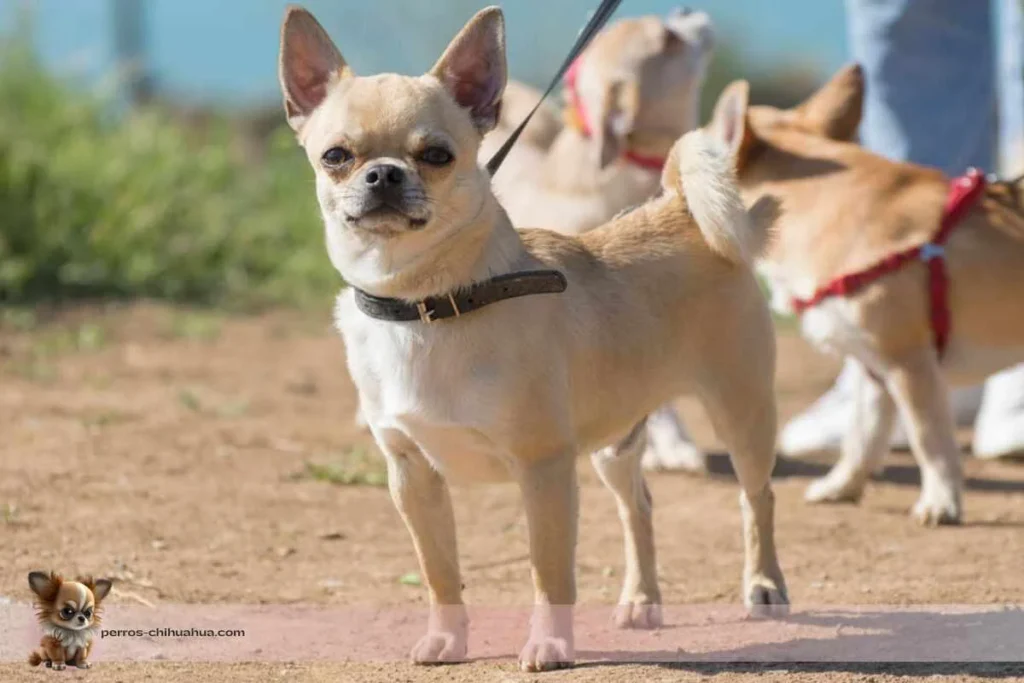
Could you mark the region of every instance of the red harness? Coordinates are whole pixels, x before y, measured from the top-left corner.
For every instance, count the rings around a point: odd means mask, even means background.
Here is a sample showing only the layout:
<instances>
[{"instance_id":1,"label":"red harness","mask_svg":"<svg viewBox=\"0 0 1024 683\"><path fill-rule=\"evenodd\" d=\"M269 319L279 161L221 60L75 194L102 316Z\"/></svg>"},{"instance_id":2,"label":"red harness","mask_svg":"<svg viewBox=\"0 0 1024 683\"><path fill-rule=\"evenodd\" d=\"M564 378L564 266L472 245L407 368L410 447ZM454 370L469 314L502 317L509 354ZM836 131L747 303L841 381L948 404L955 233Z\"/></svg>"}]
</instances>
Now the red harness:
<instances>
[{"instance_id":1,"label":"red harness","mask_svg":"<svg viewBox=\"0 0 1024 683\"><path fill-rule=\"evenodd\" d=\"M948 343L951 325L948 301L949 280L945 264L945 254L944 245L953 229L974 205L985 190L985 177L979 170L971 168L965 175L951 181L940 226L931 241L920 246L893 254L865 270L842 276L819 288L807 299L793 298L792 303L795 311L800 314L824 300L834 296L849 296L883 276L899 269L909 262L919 259L927 264L929 281L930 317L937 352L941 358Z\"/></svg>"},{"instance_id":2,"label":"red harness","mask_svg":"<svg viewBox=\"0 0 1024 683\"><path fill-rule=\"evenodd\" d=\"M578 73L581 61L577 59L571 65L565 74L564 81L567 98L571 111L575 114L573 118L574 122L586 137L592 137L592 130L586 110L580 97L577 88ZM652 170L661 171L666 160L664 157L658 157L640 154L631 150L626 150L623 155L625 159L638 166Z\"/></svg>"}]
</instances>

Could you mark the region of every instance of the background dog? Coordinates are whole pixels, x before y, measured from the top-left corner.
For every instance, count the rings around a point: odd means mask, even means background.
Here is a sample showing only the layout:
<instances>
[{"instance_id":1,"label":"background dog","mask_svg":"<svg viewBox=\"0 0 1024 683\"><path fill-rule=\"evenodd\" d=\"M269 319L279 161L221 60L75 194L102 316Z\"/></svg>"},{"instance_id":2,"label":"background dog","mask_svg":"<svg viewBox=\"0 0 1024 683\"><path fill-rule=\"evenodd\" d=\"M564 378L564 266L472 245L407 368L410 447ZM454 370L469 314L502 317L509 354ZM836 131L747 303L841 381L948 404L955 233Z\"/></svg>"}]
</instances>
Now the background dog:
<instances>
[{"instance_id":1,"label":"background dog","mask_svg":"<svg viewBox=\"0 0 1024 683\"><path fill-rule=\"evenodd\" d=\"M958 523L962 515L962 471L946 383L971 384L1024 359L1024 316L1020 316L1020 293L1024 291L1024 222L1019 189L994 183L955 229L937 257L943 258L950 283L949 307L953 331L941 362L935 347L929 313L928 271L923 260L913 262L849 296L829 298L802 315L803 334L823 348L854 358L864 369L857 374L858 413L843 444L841 459L828 475L807 489L808 501L858 501L870 474L887 449L897 410L901 415L921 471L922 492L912 514L924 524ZM709 130L731 149L743 191L749 202L766 193L781 199L785 208L778 239L763 264L777 310L790 312L793 297L806 298L831 279L866 268L899 251L929 242L940 224L951 181L938 171L878 157L852 142L861 118L864 85L860 68L851 65L800 106L787 110L748 105L747 83L735 82L721 95Z\"/></svg>"},{"instance_id":2,"label":"background dog","mask_svg":"<svg viewBox=\"0 0 1024 683\"><path fill-rule=\"evenodd\" d=\"M669 150L682 134L699 126L700 95L713 48L713 33L710 18L705 13L677 11L666 17L648 16L620 20L599 33L577 61L566 88L568 93L563 113L565 123L549 145L516 144L493 181L496 194L516 226L550 226L565 234L578 234L602 224L655 194L659 189L662 166ZM484 139L479 159L486 161L521 120L502 114L498 128ZM522 102L528 89L516 83L513 102ZM545 123L535 137L547 137L552 124Z\"/></svg>"}]
</instances>

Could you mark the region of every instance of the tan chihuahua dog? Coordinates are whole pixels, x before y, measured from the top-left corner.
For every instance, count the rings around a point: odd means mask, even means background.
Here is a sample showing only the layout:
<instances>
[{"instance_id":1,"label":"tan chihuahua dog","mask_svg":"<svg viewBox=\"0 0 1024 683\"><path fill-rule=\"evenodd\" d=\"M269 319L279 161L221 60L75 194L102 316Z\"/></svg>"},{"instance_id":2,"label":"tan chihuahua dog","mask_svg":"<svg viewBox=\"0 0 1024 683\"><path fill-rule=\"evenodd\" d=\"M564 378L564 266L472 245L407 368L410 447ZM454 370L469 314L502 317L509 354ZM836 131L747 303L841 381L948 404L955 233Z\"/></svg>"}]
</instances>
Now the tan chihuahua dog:
<instances>
[{"instance_id":1,"label":"tan chihuahua dog","mask_svg":"<svg viewBox=\"0 0 1024 683\"><path fill-rule=\"evenodd\" d=\"M422 663L457 661L467 656L467 624L448 481L515 480L524 494L536 604L529 638L519 657L522 669L534 671L566 666L574 660L572 609L576 596L574 563L578 512L576 457L587 452L617 500L625 532L627 565L617 621L621 626L654 627L661 622L649 493L644 483L635 436L649 411L680 393L697 392L731 452L739 481L746 548L742 599L754 611L784 610L788 599L773 539L774 396L774 339L771 318L750 266L765 230L743 208L725 157L702 132L683 139L670 154L662 180L663 196L578 239L543 230L517 231L490 190L490 178L476 161L481 139L496 123L506 76L503 16L499 8L484 9L468 23L426 76L356 76L311 14L292 7L283 23L280 74L288 117L314 169L330 259L351 287L339 296L335 315L367 422L386 458L391 495L412 536L431 602L427 633L412 649L413 660Z\"/></svg>"},{"instance_id":2,"label":"tan chihuahua dog","mask_svg":"<svg viewBox=\"0 0 1024 683\"><path fill-rule=\"evenodd\" d=\"M921 470L922 492L912 514L924 524L958 523L961 519L963 482L946 381L970 384L1024 359L1024 219L1019 188L997 183L989 186L940 247L931 245L928 256L944 259L949 285L948 309L952 333L939 360L930 313L929 267L923 255L850 295L828 297L802 315L803 334L822 347L856 359L864 368L857 393L858 414L842 446L842 457L829 474L809 487L807 498L812 501L859 501L869 476L886 453L897 410L908 430L911 446ZM853 142L861 117L864 83L859 67L846 68L807 101L791 111L748 105L748 84L735 82L721 96L709 129L731 148L743 193L749 202L765 194L780 198L786 210L779 236L761 268L773 289L773 305L781 312L792 312L791 301L808 299L816 289L845 274L857 273L902 250L928 244L939 228L951 181L935 170L878 157Z\"/></svg>"}]
</instances>

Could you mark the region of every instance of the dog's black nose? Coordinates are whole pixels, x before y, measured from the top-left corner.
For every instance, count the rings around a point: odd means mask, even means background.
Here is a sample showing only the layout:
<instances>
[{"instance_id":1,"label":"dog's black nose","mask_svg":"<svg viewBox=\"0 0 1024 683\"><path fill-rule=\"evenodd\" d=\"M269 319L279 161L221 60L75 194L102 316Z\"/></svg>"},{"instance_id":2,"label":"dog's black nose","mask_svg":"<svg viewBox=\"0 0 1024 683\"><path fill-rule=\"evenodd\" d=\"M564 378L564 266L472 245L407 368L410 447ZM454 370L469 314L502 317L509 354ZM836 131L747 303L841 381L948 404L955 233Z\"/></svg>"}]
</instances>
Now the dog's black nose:
<instances>
[{"instance_id":1,"label":"dog's black nose","mask_svg":"<svg viewBox=\"0 0 1024 683\"><path fill-rule=\"evenodd\" d=\"M79 623L84 623L86 622L86 618L82 615L78 615L77 619Z\"/></svg>"},{"instance_id":2,"label":"dog's black nose","mask_svg":"<svg viewBox=\"0 0 1024 683\"><path fill-rule=\"evenodd\" d=\"M370 168L365 174L364 179L367 185L374 189L381 190L401 185L405 179L405 172L399 167L392 164L380 164Z\"/></svg>"}]
</instances>

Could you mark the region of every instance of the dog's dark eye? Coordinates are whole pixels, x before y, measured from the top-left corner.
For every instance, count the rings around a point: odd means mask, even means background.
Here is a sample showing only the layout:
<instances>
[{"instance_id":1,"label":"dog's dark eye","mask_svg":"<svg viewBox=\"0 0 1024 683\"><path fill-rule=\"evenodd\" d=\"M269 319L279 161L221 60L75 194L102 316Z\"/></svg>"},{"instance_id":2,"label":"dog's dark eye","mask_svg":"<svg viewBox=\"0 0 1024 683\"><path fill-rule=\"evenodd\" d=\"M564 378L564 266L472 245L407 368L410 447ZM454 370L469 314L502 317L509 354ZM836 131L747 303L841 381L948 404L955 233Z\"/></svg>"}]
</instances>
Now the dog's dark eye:
<instances>
[{"instance_id":1,"label":"dog's dark eye","mask_svg":"<svg viewBox=\"0 0 1024 683\"><path fill-rule=\"evenodd\" d=\"M446 165L452 161L454 157L446 148L438 146L432 146L424 150L420 157L422 161L428 164L438 166L442 166Z\"/></svg>"},{"instance_id":2,"label":"dog's dark eye","mask_svg":"<svg viewBox=\"0 0 1024 683\"><path fill-rule=\"evenodd\" d=\"M322 157L322 161L326 166L334 168L342 166L348 162L353 158L352 154L347 150L341 147L334 147L327 150Z\"/></svg>"},{"instance_id":3,"label":"dog's dark eye","mask_svg":"<svg viewBox=\"0 0 1024 683\"><path fill-rule=\"evenodd\" d=\"M66 620L70 619L74 616L75 612L72 608L67 607L62 609L60 613L62 618Z\"/></svg>"},{"instance_id":4,"label":"dog's dark eye","mask_svg":"<svg viewBox=\"0 0 1024 683\"><path fill-rule=\"evenodd\" d=\"M87 608L87 609L82 612L82 613L87 619L91 619L93 612L91 608Z\"/></svg>"}]
</instances>

